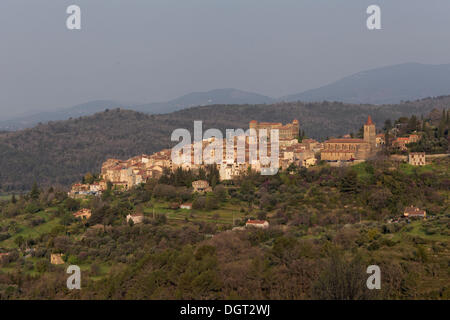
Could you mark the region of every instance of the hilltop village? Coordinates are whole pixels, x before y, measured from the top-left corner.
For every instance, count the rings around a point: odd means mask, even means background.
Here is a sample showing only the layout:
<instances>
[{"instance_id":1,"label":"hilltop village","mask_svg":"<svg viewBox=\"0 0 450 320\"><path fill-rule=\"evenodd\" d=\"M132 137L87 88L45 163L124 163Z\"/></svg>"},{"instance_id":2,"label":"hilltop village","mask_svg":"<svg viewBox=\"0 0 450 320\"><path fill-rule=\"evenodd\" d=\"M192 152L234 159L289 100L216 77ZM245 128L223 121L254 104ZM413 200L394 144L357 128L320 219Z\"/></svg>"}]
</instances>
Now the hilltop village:
<instances>
[{"instance_id":1,"label":"hilltop village","mask_svg":"<svg viewBox=\"0 0 450 320\"><path fill-rule=\"evenodd\" d=\"M300 138L301 133L299 121L295 120L287 124L266 122L250 121L249 128L255 130L258 136L262 129L269 133L273 129L277 129L279 133L279 165L282 170L286 170L291 164L307 168L316 165L318 161L324 161L333 166L340 166L359 163L374 157L384 144L384 135L376 133L375 124L369 116L363 127L363 139L353 138L349 135L320 142L314 139ZM69 196L74 197L81 197L87 195L96 195L107 189L108 184L117 189L126 190L134 186L144 183L150 179L158 179L166 169L173 171L179 169L197 171L201 168L205 168L206 164L196 164L193 158L178 165L173 162L171 156L171 149L165 149L150 155L139 155L127 160L109 159L102 164L100 179L95 182L87 184L77 183L72 186ZM224 142L223 160L217 166L221 181L230 180L245 173L250 169L259 172L264 167L259 159L250 162L248 141L245 143L245 163L238 163L238 148L235 143L233 155L227 155ZM209 145L214 142L214 138L202 140L203 151ZM418 139L417 135L411 138L401 138L399 143L403 148L410 139ZM194 144L190 144L191 150L195 149ZM214 148L209 156L214 157ZM270 142L268 142L269 156L270 154Z\"/></svg>"},{"instance_id":2,"label":"hilltop village","mask_svg":"<svg viewBox=\"0 0 450 320\"><path fill-rule=\"evenodd\" d=\"M250 121L248 129L254 129L257 135L263 130L268 133L268 157L271 153L270 131L276 129L279 133L279 168L286 171L291 165L308 168L314 166L320 161L335 167L339 167L357 164L373 158L382 150L386 143L386 133L378 133L370 114L362 127L362 138L356 138L349 134L336 138L332 138L322 142L312 139L301 137L300 125L298 119L286 124L267 122ZM197 171L201 168L205 169L207 165L203 163L196 163L192 155L190 160L179 164L174 163L171 156L172 149L165 149L150 155L143 154L126 160L114 159L108 159L102 164L99 179L91 183L74 183L68 195L76 199L88 195L98 195L108 188L108 184L117 190L126 190L152 179L159 179L165 170L174 171L178 169ZM235 137L233 155L227 154L225 138L223 142L223 160L216 164L219 175L221 181L231 180L244 174L250 170L260 172L265 166L261 164L260 158L252 161L249 156L249 145L248 136L245 145L245 160L242 164L237 161L238 157L237 137ZM406 136L396 137L398 129L394 126L389 133L395 137L390 143L391 149L397 152L408 152L407 144L418 143L421 138L420 134L415 132ZM426 164L424 152L409 152L408 155L398 156L397 160L402 160L412 165L420 166ZM214 137L202 140L202 151L216 141ZM215 149L211 148L209 156L213 159ZM194 143L189 146L193 155Z\"/></svg>"}]
</instances>

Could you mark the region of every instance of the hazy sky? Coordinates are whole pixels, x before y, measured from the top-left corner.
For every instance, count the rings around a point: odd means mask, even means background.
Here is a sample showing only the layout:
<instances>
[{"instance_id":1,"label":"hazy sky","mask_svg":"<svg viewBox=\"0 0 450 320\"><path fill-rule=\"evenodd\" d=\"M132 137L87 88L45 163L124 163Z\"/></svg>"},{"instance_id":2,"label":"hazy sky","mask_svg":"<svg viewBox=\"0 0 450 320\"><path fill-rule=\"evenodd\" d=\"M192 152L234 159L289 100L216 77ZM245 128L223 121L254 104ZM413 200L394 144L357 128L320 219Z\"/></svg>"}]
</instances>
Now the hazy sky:
<instances>
[{"instance_id":1,"label":"hazy sky","mask_svg":"<svg viewBox=\"0 0 450 320\"><path fill-rule=\"evenodd\" d=\"M96 99L108 99L140 103L168 100L190 92L232 87L277 97L302 91L326 84L347 75L367 69L398 63L415 62L435 64L450 63L450 0L161 0L0 0L0 119L24 112L62 108ZM66 28L66 8L72 4L80 5L82 12L82 30L72 32ZM366 8L371 4L378 4L382 11L382 30L370 31L366 27Z\"/></svg>"}]
</instances>

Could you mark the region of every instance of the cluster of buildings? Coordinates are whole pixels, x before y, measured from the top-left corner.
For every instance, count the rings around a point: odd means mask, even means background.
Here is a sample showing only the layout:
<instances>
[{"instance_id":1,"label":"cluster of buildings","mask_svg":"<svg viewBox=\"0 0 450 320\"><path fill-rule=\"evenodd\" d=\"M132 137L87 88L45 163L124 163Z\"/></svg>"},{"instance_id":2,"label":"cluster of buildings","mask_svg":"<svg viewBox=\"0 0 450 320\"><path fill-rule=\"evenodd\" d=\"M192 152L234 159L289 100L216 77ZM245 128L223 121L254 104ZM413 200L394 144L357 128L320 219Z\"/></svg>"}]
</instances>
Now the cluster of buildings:
<instances>
[{"instance_id":1,"label":"cluster of buildings","mask_svg":"<svg viewBox=\"0 0 450 320\"><path fill-rule=\"evenodd\" d=\"M100 181L93 184L74 184L68 195L72 197L83 197L87 195L98 195L107 188L108 183L117 188L127 189L145 182L152 178L160 178L165 168L172 171L179 168L196 171L206 166L205 162L206 158L220 160L216 162L221 180L230 180L247 172L249 168L259 172L267 166L262 164L260 151L256 154L256 159L250 156L251 151L249 137L245 136L243 145L238 142L239 137L234 137L232 150L226 150L227 139L222 140L222 146L218 149L211 147L214 142L221 141L214 138L205 139L201 142L203 161L195 161L195 142L183 148L182 161L175 163L172 159L172 149L165 149L150 155L139 155L127 160L109 159L102 164ZM313 166L317 163L319 154L321 160L331 162L343 162L364 161L374 156L381 148L384 143L384 134L376 134L376 126L369 115L364 127L363 139L359 139L348 136L341 138L333 138L321 143L312 139L304 139L299 143L300 124L297 119L287 124L267 122L250 121L249 129L254 130L259 138L262 129L267 135L267 156L271 158L271 130L278 130L279 137L278 150L278 167L284 170L292 164L307 168ZM408 137L395 139L394 143L401 148L406 148L406 144L420 140L418 135L413 134ZM410 155L410 163L416 165L425 164L424 155L416 153ZM199 181L197 185L192 185L195 190L207 189ZM221 150L223 148L221 155L216 155L217 150ZM245 152L245 158L242 162L242 152ZM184 152L190 148L190 152Z\"/></svg>"},{"instance_id":2,"label":"cluster of buildings","mask_svg":"<svg viewBox=\"0 0 450 320\"><path fill-rule=\"evenodd\" d=\"M163 173L164 169L175 170L180 167L184 169L197 170L207 165L194 161L193 152L191 154L191 159L187 159L180 164L175 164L172 160L171 149L165 149L151 155L140 155L127 160L109 159L102 164L100 181L93 184L85 184L77 183L72 186L69 196L75 198L101 194L107 187L108 183L117 188L127 189L153 178L159 178ZM298 120L284 125L280 123L260 122L254 120L249 123L249 128L254 129L259 136L262 129L266 130L269 140L271 129L279 129L279 166L284 170L292 163L307 167L315 165L317 161L315 154L321 151L322 144L312 139L304 139L300 144L298 140L300 127ZM259 172L264 167L258 159L252 161L249 156L249 142L247 137L245 141L245 162L237 161L239 156L237 138L235 136L236 141L232 154L226 152L226 140L223 145L222 161L217 164L221 180L230 180L248 171L249 167ZM202 140L202 151L214 142L214 138ZM201 181L192 188L202 191L208 187L202 185ZM268 152L267 156L271 157L271 147L270 140L267 144ZM215 149L210 147L210 154L205 156L215 157ZM190 144L191 150L194 151L194 144Z\"/></svg>"},{"instance_id":3,"label":"cluster of buildings","mask_svg":"<svg viewBox=\"0 0 450 320\"><path fill-rule=\"evenodd\" d=\"M392 143L393 146L396 147L402 151L406 151L407 150L407 146L406 145L410 143L418 142L420 138L420 136L416 134L411 134L407 137L397 137Z\"/></svg>"},{"instance_id":4,"label":"cluster of buildings","mask_svg":"<svg viewBox=\"0 0 450 320\"><path fill-rule=\"evenodd\" d=\"M380 148L383 141L380 136L377 137L375 124L369 116L364 126L364 134L363 139L347 138L332 139L325 141L323 150L321 150L321 160L330 161L343 161L366 160L375 155Z\"/></svg>"},{"instance_id":5,"label":"cluster of buildings","mask_svg":"<svg viewBox=\"0 0 450 320\"><path fill-rule=\"evenodd\" d=\"M100 183L96 182L95 183L89 184L76 183L72 185L71 191L68 193L69 197L76 198L80 198L91 195L99 195L105 189Z\"/></svg>"}]
</instances>

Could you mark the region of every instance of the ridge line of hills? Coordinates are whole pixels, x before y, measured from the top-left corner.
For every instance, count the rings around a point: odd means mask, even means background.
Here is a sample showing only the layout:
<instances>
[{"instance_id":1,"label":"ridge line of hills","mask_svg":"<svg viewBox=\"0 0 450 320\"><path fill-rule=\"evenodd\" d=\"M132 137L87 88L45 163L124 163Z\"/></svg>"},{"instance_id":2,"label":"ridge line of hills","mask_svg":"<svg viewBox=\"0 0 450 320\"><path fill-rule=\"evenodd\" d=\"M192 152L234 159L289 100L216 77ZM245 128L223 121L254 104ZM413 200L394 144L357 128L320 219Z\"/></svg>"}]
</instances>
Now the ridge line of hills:
<instances>
[{"instance_id":1,"label":"ridge line of hills","mask_svg":"<svg viewBox=\"0 0 450 320\"><path fill-rule=\"evenodd\" d=\"M403 101L412 101L429 97L436 97L450 94L450 64L438 65L431 65L415 63L406 63L367 70L343 78L339 80L312 90L277 98L231 88L213 90L205 92L193 92L169 101L143 104L128 104L110 100L98 100L55 111L47 111L0 121L0 130L18 130L31 127L39 123L45 123L49 121L64 120L89 115L109 109L119 108L129 109L150 114L165 114L191 107L210 105L251 104L249 105L300 101L305 102L338 101L345 103L382 105L399 103Z\"/></svg>"}]
</instances>

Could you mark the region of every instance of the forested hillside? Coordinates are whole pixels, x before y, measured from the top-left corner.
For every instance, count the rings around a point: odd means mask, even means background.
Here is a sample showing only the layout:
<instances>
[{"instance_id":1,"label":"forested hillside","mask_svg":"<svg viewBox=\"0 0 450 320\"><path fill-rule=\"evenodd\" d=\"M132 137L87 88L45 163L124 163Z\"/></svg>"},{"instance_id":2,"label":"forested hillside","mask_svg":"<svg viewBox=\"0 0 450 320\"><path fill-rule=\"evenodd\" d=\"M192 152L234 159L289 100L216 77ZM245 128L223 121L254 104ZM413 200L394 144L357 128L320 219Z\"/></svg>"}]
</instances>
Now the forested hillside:
<instances>
[{"instance_id":1,"label":"forested hillside","mask_svg":"<svg viewBox=\"0 0 450 320\"><path fill-rule=\"evenodd\" d=\"M381 159L345 168L332 168L325 164L308 169L294 166L271 177L250 172L234 180L232 184L219 182L208 194L191 193L191 181L200 177L190 172L178 170L124 192L107 189L101 196L75 200L56 188L41 189L34 187L29 193L0 200L0 252L7 255L0 259L0 299L195 299L334 299L338 300L385 299L450 299L450 285L448 267L450 252L450 201L449 159L438 159L425 166L417 167ZM368 290L366 285L368 265L378 265L381 271L381 290ZM68 290L66 267L77 264L81 270L81 290ZM401 217L411 204L425 210L427 219ZM269 225L267 229L244 227L248 219L266 220ZM86 221L73 217L80 207L93 213ZM174 201L192 201L192 210L173 207ZM126 220L127 214L142 214L143 221L135 224ZM50 264L52 254L62 254L62 265Z\"/></svg>"},{"instance_id":2,"label":"forested hillside","mask_svg":"<svg viewBox=\"0 0 450 320\"><path fill-rule=\"evenodd\" d=\"M3 191L28 190L34 182L44 185L67 185L79 179L88 171L98 172L103 161L110 157L125 158L142 153L151 153L170 146L170 135L175 128L193 128L193 120L204 120L204 129L211 127L222 129L229 128L248 128L248 122L253 119L263 121L290 122L295 118L300 121L301 127L309 137L324 138L357 131L370 113L379 129L386 119L396 119L401 116L428 114L434 108L448 108L450 104L450 96L392 105L377 106L367 105L354 105L335 102L311 103L283 103L268 105L217 105L191 108L164 115L148 115L128 110L109 110L91 116L39 125L31 129L16 132L0 133L0 186Z\"/></svg>"}]
</instances>

